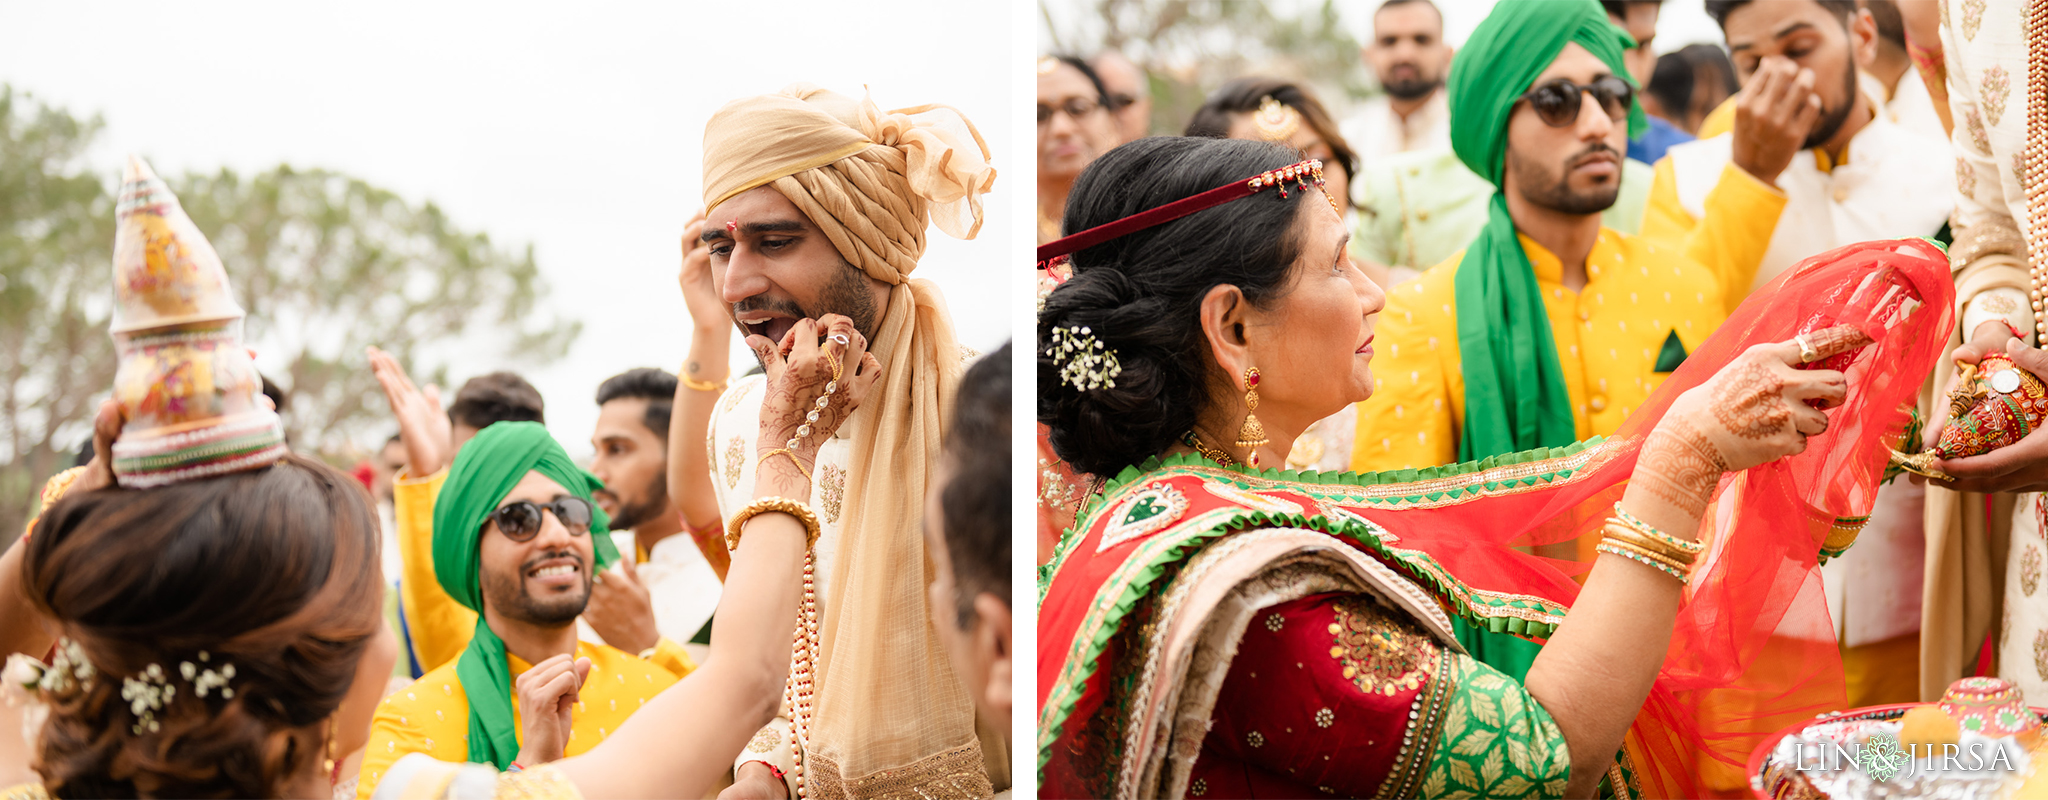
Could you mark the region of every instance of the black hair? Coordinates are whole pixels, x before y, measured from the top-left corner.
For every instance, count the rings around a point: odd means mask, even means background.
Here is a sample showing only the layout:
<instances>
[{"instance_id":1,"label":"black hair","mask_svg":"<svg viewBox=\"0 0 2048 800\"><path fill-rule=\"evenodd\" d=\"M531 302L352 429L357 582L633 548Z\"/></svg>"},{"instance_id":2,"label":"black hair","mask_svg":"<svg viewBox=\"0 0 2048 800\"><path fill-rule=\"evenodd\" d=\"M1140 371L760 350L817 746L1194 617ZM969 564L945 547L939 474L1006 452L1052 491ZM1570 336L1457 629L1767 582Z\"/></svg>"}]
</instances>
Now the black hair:
<instances>
[{"instance_id":1,"label":"black hair","mask_svg":"<svg viewBox=\"0 0 2048 800\"><path fill-rule=\"evenodd\" d=\"M1373 12L1375 19L1380 12L1390 8L1413 4L1419 4L1427 7L1436 12L1441 24L1443 19L1442 10L1431 0L1387 0L1375 8Z\"/></svg>"},{"instance_id":2,"label":"black hair","mask_svg":"<svg viewBox=\"0 0 2048 800\"><path fill-rule=\"evenodd\" d=\"M959 384L953 419L942 452L954 469L939 498L945 543L953 574L959 627L965 628L975 620L974 599L982 593L993 593L1009 606L1011 545L1010 472L1011 345L1007 341L1001 348L971 364Z\"/></svg>"},{"instance_id":3,"label":"black hair","mask_svg":"<svg viewBox=\"0 0 2048 800\"><path fill-rule=\"evenodd\" d=\"M617 399L638 398L647 400L643 424L665 443L668 438L674 398L679 381L677 377L663 370L643 367L632 369L607 379L599 386L595 402L600 406Z\"/></svg>"},{"instance_id":4,"label":"black hair","mask_svg":"<svg viewBox=\"0 0 2048 800\"><path fill-rule=\"evenodd\" d=\"M1705 11L1725 31L1727 17L1738 8L1749 4L1753 0L1704 0ZM1840 18L1845 27L1857 9L1856 0L1811 0Z\"/></svg>"},{"instance_id":5,"label":"black hair","mask_svg":"<svg viewBox=\"0 0 2048 800\"><path fill-rule=\"evenodd\" d=\"M1294 221L1304 202L1323 203L1317 192L1291 192L1286 198L1270 190L1080 250L1072 255L1073 276L1047 296L1037 328L1038 421L1048 426L1053 452L1081 472L1105 476L1164 451L1205 411L1209 391L1199 306L1211 287L1237 286L1251 304L1262 306L1281 296L1290 285L1290 267L1302 250ZM1064 212L1063 230L1084 230L1294 163L1299 157L1292 149L1261 141L1151 136L1117 147L1093 162L1077 179ZM1079 390L1061 379L1061 360L1047 354L1056 328L1081 328L1117 357L1121 370L1110 387Z\"/></svg>"},{"instance_id":6,"label":"black hair","mask_svg":"<svg viewBox=\"0 0 2048 800\"><path fill-rule=\"evenodd\" d=\"M259 377L261 381L261 393L273 402L275 411L281 414L288 410L289 400L289 393L270 378L259 373Z\"/></svg>"},{"instance_id":7,"label":"black hair","mask_svg":"<svg viewBox=\"0 0 2048 800\"><path fill-rule=\"evenodd\" d=\"M1048 56L1081 72L1088 80L1095 90L1097 101L1106 108L1117 111L1118 106L1113 105L1106 86L1095 69L1083 60L1076 56L1061 54Z\"/></svg>"},{"instance_id":8,"label":"black hair","mask_svg":"<svg viewBox=\"0 0 2048 800\"><path fill-rule=\"evenodd\" d=\"M544 424L544 402L538 390L516 373L501 371L472 378L462 386L448 410L450 420L479 431L498 421L530 421Z\"/></svg>"},{"instance_id":9,"label":"black hair","mask_svg":"<svg viewBox=\"0 0 2048 800\"><path fill-rule=\"evenodd\" d=\"M1902 52L1907 46L1903 17L1895 0L1862 0L1861 6L1871 14L1880 40L1889 43Z\"/></svg>"},{"instance_id":10,"label":"black hair","mask_svg":"<svg viewBox=\"0 0 2048 800\"><path fill-rule=\"evenodd\" d=\"M1661 5L1663 0L1600 0L1600 4L1608 15L1626 19L1629 5L1644 4Z\"/></svg>"},{"instance_id":11,"label":"black hair","mask_svg":"<svg viewBox=\"0 0 2048 800\"><path fill-rule=\"evenodd\" d=\"M1256 113L1264 99L1268 97L1297 111L1304 121L1332 150L1336 164L1325 166L1343 168L1346 179L1357 184L1359 159L1342 136L1338 125L1318 99L1307 89L1295 83L1274 78L1251 76L1232 80L1213 92L1195 112L1183 135L1227 139L1232 122L1231 114ZM1346 206L1355 206L1350 197L1341 198Z\"/></svg>"}]
</instances>

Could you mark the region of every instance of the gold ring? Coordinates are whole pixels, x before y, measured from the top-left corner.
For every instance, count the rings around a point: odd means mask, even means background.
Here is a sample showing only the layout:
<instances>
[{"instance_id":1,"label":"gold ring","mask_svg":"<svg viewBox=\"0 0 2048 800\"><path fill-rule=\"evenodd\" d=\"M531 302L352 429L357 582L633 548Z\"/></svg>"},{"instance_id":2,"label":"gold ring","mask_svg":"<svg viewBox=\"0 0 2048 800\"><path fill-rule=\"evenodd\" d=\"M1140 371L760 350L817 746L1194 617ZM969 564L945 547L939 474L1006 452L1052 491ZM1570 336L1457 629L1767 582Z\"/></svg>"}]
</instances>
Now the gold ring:
<instances>
[{"instance_id":1,"label":"gold ring","mask_svg":"<svg viewBox=\"0 0 2048 800\"><path fill-rule=\"evenodd\" d=\"M1816 349L1811 345L1804 334L1795 336L1795 342L1799 348L1802 363L1810 363L1819 359L1820 355Z\"/></svg>"}]
</instances>

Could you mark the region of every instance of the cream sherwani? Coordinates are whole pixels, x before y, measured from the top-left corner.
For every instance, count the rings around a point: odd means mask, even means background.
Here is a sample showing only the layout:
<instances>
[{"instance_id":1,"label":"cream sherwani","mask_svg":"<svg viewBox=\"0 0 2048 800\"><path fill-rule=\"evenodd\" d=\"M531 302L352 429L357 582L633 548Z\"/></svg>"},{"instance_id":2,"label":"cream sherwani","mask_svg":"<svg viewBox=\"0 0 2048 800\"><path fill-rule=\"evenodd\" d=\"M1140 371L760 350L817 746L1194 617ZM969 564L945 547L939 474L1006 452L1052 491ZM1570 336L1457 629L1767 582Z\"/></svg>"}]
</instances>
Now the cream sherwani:
<instances>
[{"instance_id":1,"label":"cream sherwani","mask_svg":"<svg viewBox=\"0 0 2048 800\"><path fill-rule=\"evenodd\" d=\"M2029 55L2025 38L2026 1L1974 0L1968 3L1943 3L1941 31L1948 71L1953 147L1956 243L1951 252L1962 314L1956 342L1986 321L2003 318L2025 332L2034 331L2026 263L2028 250L2048 245L2026 229L2026 200L2019 156L2028 134L2026 80ZM2031 705L2048 704L2048 594L2039 587L2045 543L2037 495L1996 496L1987 521L1982 496L1933 491L1953 498L1971 524L1958 522L1929 537L1925 624L1929 631L1942 630L1941 637L1924 637L1922 656L1922 699L1932 699L1953 679L1967 674L1988 631L1996 636L1997 674L2020 687Z\"/></svg>"}]
</instances>

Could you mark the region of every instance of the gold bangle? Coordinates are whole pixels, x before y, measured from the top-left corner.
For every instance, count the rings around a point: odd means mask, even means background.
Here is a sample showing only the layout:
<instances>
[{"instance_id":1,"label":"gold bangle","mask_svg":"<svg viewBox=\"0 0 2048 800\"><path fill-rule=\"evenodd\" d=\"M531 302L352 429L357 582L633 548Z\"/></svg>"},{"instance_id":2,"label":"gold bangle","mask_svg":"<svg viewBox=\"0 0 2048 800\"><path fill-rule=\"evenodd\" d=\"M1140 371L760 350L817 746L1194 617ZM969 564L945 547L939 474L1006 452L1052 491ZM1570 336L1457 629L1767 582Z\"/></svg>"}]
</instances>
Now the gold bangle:
<instances>
[{"instance_id":1,"label":"gold bangle","mask_svg":"<svg viewBox=\"0 0 2048 800\"><path fill-rule=\"evenodd\" d=\"M1600 543L1595 548L1597 552L1611 554L1632 560L1670 575L1678 580L1682 586L1689 584L1689 572L1668 566L1653 559L1624 549L1615 542L1608 540Z\"/></svg>"},{"instance_id":2,"label":"gold bangle","mask_svg":"<svg viewBox=\"0 0 2048 800\"><path fill-rule=\"evenodd\" d=\"M1625 510L1617 503L1614 508L1615 516L1610 521L1618 521L1624 526L1641 534L1650 539L1662 542L1674 548L1695 556L1705 550L1705 543L1694 540L1683 540L1659 530Z\"/></svg>"},{"instance_id":3,"label":"gold bangle","mask_svg":"<svg viewBox=\"0 0 2048 800\"><path fill-rule=\"evenodd\" d=\"M1602 540L1601 544L1613 548L1619 548L1651 559L1666 567L1690 574L1690 565L1676 561L1666 555L1658 553L1638 545L1610 537Z\"/></svg>"},{"instance_id":4,"label":"gold bangle","mask_svg":"<svg viewBox=\"0 0 2048 800\"><path fill-rule=\"evenodd\" d=\"M742 527L750 518L763 513L776 512L785 513L797 518L806 529L806 549L814 544L820 533L819 521L814 512L804 503L783 497L766 497L755 500L737 512L727 526L726 540L729 550L736 550L740 540Z\"/></svg>"},{"instance_id":5,"label":"gold bangle","mask_svg":"<svg viewBox=\"0 0 2048 800\"><path fill-rule=\"evenodd\" d=\"M1650 553L1660 556L1674 563L1689 568L1695 562L1697 554L1680 550L1660 541L1643 536L1640 532L1610 521L1603 531L1605 540L1626 543Z\"/></svg>"},{"instance_id":6,"label":"gold bangle","mask_svg":"<svg viewBox=\"0 0 2048 800\"><path fill-rule=\"evenodd\" d=\"M763 453L757 459L757 467L768 459L776 455L787 455L807 482L812 481L811 475L796 457L793 451L786 447L782 447Z\"/></svg>"},{"instance_id":7,"label":"gold bangle","mask_svg":"<svg viewBox=\"0 0 2048 800\"><path fill-rule=\"evenodd\" d=\"M692 390L716 393L721 392L727 387L727 380L711 381L704 381L691 378L684 371L679 371L678 378L684 386Z\"/></svg>"}]
</instances>

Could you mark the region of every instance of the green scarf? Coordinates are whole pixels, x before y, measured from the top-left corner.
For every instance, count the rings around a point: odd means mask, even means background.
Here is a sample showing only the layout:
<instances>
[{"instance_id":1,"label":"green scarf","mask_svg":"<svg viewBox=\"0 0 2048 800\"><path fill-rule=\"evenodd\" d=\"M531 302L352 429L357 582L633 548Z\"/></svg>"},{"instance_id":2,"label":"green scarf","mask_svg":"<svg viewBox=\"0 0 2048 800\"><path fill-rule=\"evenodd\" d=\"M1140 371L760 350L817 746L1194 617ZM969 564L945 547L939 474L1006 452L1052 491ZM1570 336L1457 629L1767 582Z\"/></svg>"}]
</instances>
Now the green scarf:
<instances>
[{"instance_id":1,"label":"green scarf","mask_svg":"<svg viewBox=\"0 0 2048 800\"><path fill-rule=\"evenodd\" d=\"M1454 295L1466 399L1465 423L1459 440L1458 461L1575 442L1575 424L1548 318L1530 263L1518 239L1501 190L1490 199L1488 223L1467 249L1454 279ZM1447 81L1453 149L1465 165L1500 188L1504 169L1508 120L1516 102L1570 41L1578 43L1633 85L1622 61L1623 51L1636 43L1612 23L1595 0L1501 0L1456 54ZM1646 122L1639 104L1629 114L1629 136L1637 136Z\"/></svg>"},{"instance_id":2,"label":"green scarf","mask_svg":"<svg viewBox=\"0 0 2048 800\"><path fill-rule=\"evenodd\" d=\"M518 754L519 744L511 697L511 679L504 643L487 625L483 615L479 570L479 542L487 518L530 470L542 474L587 502L602 483L576 465L541 424L530 422L498 422L483 429L460 450L435 502L433 520L433 550L436 579L452 598L479 614L471 641L455 667L469 702L468 760L505 769ZM608 535L608 517L594 505L590 532L599 570L619 557Z\"/></svg>"}]
</instances>

